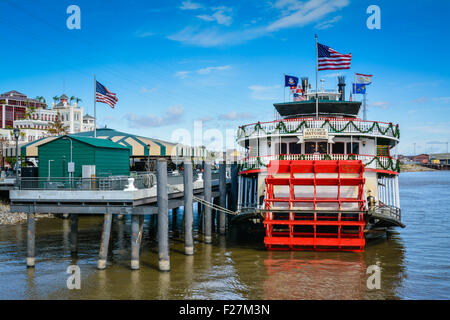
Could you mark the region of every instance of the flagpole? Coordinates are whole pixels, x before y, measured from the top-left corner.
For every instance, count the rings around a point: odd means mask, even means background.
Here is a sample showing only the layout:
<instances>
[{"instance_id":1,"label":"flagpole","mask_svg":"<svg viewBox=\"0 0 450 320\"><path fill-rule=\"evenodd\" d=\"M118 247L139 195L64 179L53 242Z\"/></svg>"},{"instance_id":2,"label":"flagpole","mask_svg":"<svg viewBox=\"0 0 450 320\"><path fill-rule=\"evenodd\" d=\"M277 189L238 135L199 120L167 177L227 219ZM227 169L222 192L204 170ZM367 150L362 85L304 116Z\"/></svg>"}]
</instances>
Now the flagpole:
<instances>
[{"instance_id":1,"label":"flagpole","mask_svg":"<svg viewBox=\"0 0 450 320\"><path fill-rule=\"evenodd\" d=\"M319 105L318 96L318 38L317 34L315 34L316 46L316 118L320 117L319 116L319 112L318 103Z\"/></svg>"},{"instance_id":2,"label":"flagpole","mask_svg":"<svg viewBox=\"0 0 450 320\"><path fill-rule=\"evenodd\" d=\"M286 74L283 74L283 84L284 98L284 104L286 102L285 95L285 86L286 82L285 84L286 78Z\"/></svg>"},{"instance_id":3,"label":"flagpole","mask_svg":"<svg viewBox=\"0 0 450 320\"><path fill-rule=\"evenodd\" d=\"M96 118L97 120L96 113L96 77L94 73L94 136L96 139Z\"/></svg>"}]
</instances>

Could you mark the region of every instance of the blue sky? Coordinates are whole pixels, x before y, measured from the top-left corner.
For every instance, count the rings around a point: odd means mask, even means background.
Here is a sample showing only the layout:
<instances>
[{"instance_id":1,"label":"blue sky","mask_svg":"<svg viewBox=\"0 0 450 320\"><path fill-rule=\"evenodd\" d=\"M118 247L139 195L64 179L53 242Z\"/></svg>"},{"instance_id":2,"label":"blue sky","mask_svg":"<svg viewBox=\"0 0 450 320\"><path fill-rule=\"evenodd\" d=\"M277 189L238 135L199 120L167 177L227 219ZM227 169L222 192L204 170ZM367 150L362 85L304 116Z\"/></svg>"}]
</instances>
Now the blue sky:
<instances>
[{"instance_id":1,"label":"blue sky","mask_svg":"<svg viewBox=\"0 0 450 320\"><path fill-rule=\"evenodd\" d=\"M315 83L315 59L314 34L318 33L319 41L343 53L353 53L352 70L340 72L319 72L319 77L325 79L327 88L335 88L337 73L346 75L349 89L354 72L374 74L373 83L368 89L369 119L398 123L402 133L399 153L411 154L415 141L417 153L446 151L446 143L450 135L450 70L447 60L450 44L447 40L449 31L447 19L450 8L449 1L304 0L240 1L173 0L157 1L53 1L43 0L25 1L1 0L0 5L0 31L3 48L0 52L0 92L17 90L33 97L43 95L50 104L53 96L64 93L82 98L84 109L93 114L93 75L120 98L115 110L103 104L97 104L98 123L119 130L169 140L173 131L179 127L192 131L194 120L203 120L204 128L235 129L241 124L273 120L273 103L283 101L283 73L307 77ZM77 4L81 10L81 30L69 30L66 26L67 6ZM381 30L369 30L366 25L368 5L377 4L381 10Z\"/></svg>"}]
</instances>

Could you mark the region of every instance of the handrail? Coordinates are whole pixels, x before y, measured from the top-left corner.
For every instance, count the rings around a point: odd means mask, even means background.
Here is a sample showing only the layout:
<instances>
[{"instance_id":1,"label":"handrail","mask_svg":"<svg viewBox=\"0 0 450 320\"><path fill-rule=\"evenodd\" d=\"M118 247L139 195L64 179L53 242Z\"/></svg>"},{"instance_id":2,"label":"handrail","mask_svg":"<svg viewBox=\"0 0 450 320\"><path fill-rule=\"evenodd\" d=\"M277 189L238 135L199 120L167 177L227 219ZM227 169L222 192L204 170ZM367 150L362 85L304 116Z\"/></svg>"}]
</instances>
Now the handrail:
<instances>
[{"instance_id":1,"label":"handrail","mask_svg":"<svg viewBox=\"0 0 450 320\"><path fill-rule=\"evenodd\" d=\"M368 121L357 119L346 118L342 119L336 118L311 118L284 119L267 122L260 122L239 127L237 140L245 139L254 135L259 136L278 134L296 134L302 132L306 128L324 128L333 134L345 133L368 134L391 137L399 139L400 135L399 126L391 123L372 121Z\"/></svg>"},{"instance_id":2,"label":"handrail","mask_svg":"<svg viewBox=\"0 0 450 320\"><path fill-rule=\"evenodd\" d=\"M381 170L395 172L400 172L400 162L398 159L391 157L371 155L349 154L295 154L285 155L280 154L276 155L270 155L258 157L247 157L239 160L239 171L253 170L260 169L267 167L268 163L273 160L361 160L366 167L370 169Z\"/></svg>"}]
</instances>

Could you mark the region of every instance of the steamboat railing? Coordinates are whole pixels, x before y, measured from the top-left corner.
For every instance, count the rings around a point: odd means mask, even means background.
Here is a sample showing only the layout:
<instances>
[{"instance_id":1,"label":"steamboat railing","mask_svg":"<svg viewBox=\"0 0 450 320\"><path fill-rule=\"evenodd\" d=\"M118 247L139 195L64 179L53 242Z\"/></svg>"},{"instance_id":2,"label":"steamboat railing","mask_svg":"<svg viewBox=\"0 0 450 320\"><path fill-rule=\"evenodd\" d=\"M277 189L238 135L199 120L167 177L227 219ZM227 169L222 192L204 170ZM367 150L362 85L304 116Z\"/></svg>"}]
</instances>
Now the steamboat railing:
<instances>
[{"instance_id":1,"label":"steamboat railing","mask_svg":"<svg viewBox=\"0 0 450 320\"><path fill-rule=\"evenodd\" d=\"M366 168L385 171L400 172L400 164L399 160L391 157L370 155L352 154L298 154L282 155L274 155L255 157L248 157L239 161L239 167L240 171L254 170L266 168L270 161L275 160L361 160Z\"/></svg>"},{"instance_id":2,"label":"steamboat railing","mask_svg":"<svg viewBox=\"0 0 450 320\"><path fill-rule=\"evenodd\" d=\"M344 118L340 119L332 118L298 118L296 119L286 119L269 122L260 122L246 125L239 127L238 131L237 140L241 141L251 137L252 138L277 135L294 135L302 133L305 128L326 128L330 134L355 134L385 137L396 139L400 139L400 133L398 125L383 122L367 121L356 119Z\"/></svg>"}]
</instances>

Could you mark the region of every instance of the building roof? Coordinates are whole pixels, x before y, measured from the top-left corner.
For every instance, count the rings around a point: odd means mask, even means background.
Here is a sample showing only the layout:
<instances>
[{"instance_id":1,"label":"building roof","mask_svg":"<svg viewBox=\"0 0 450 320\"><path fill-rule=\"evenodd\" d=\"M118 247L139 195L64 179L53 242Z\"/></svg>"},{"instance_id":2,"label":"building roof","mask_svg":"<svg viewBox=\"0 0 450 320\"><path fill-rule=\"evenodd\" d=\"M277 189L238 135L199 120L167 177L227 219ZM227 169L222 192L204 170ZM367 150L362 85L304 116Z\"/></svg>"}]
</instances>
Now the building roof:
<instances>
[{"instance_id":1,"label":"building roof","mask_svg":"<svg viewBox=\"0 0 450 320\"><path fill-rule=\"evenodd\" d=\"M450 159L450 153L441 153L439 154L430 154L430 159L434 159L443 160Z\"/></svg>"},{"instance_id":2,"label":"building roof","mask_svg":"<svg viewBox=\"0 0 450 320\"><path fill-rule=\"evenodd\" d=\"M88 114L87 114L82 117L85 119L96 119L94 117Z\"/></svg>"},{"instance_id":3,"label":"building roof","mask_svg":"<svg viewBox=\"0 0 450 320\"><path fill-rule=\"evenodd\" d=\"M39 147L47 144L51 142L65 138L65 137L76 140L83 143L96 147L106 148L123 149L130 149L130 148L111 141L97 138L89 137L80 137L73 135L63 135L65 136L60 136L39 145Z\"/></svg>"},{"instance_id":4,"label":"building roof","mask_svg":"<svg viewBox=\"0 0 450 320\"><path fill-rule=\"evenodd\" d=\"M123 146L124 147L131 148L131 152L130 156L135 157L156 156L168 156L176 153L175 149L177 144L156 139L143 137L118 131L108 128L102 128L97 130L97 141L103 140L112 142ZM38 157L38 147L43 144L47 143L56 139L61 138L53 136L40 139L26 144L21 147L21 155L28 157ZM83 132L70 135L70 137L84 138L91 138L95 135L93 130L88 132ZM151 147L149 151L148 145Z\"/></svg>"}]
</instances>

